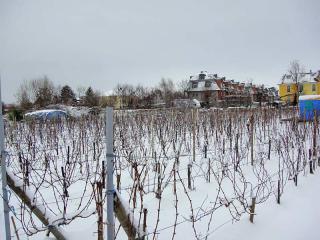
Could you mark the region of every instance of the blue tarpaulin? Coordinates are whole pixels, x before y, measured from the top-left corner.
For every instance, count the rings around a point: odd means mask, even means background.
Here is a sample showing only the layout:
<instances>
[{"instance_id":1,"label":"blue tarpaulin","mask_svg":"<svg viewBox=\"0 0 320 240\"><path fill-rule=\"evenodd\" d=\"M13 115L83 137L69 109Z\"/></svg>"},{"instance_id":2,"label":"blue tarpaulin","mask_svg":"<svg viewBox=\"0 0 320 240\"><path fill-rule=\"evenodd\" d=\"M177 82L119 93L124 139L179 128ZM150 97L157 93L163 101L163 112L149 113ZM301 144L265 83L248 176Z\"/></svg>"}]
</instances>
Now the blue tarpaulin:
<instances>
[{"instance_id":1,"label":"blue tarpaulin","mask_svg":"<svg viewBox=\"0 0 320 240\"><path fill-rule=\"evenodd\" d=\"M39 110L41 111L37 111L29 113L26 114L26 117L33 118L40 120L42 120L51 119L49 120L63 118L67 116L67 113L65 111L59 110Z\"/></svg>"},{"instance_id":2,"label":"blue tarpaulin","mask_svg":"<svg viewBox=\"0 0 320 240\"><path fill-rule=\"evenodd\" d=\"M299 117L301 120L312 121L314 118L315 114L315 112L318 117L320 114L320 96L318 95L312 95L308 96L301 96L299 99Z\"/></svg>"}]
</instances>

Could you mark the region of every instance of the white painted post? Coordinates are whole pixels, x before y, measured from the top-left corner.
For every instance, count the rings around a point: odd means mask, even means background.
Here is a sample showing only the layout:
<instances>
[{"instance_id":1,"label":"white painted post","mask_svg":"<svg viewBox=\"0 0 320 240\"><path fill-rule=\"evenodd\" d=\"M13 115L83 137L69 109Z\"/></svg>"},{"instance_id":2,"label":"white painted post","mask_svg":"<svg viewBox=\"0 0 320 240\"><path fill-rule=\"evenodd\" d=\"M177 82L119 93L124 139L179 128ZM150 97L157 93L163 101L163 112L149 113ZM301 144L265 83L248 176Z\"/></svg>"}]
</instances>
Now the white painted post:
<instances>
[{"instance_id":1,"label":"white painted post","mask_svg":"<svg viewBox=\"0 0 320 240\"><path fill-rule=\"evenodd\" d=\"M114 231L115 227L114 222L114 195L113 172L113 167L114 169L113 162L114 158L113 147L113 108L107 106L106 111L106 121L105 136L106 148L107 170L107 179L106 183L107 195L106 207L107 211L107 221L106 236L105 240L114 240Z\"/></svg>"},{"instance_id":2,"label":"white painted post","mask_svg":"<svg viewBox=\"0 0 320 240\"><path fill-rule=\"evenodd\" d=\"M11 239L10 229L9 212L9 207L7 187L6 166L6 157L4 149L4 125L2 113L2 108L1 87L1 79L0 81L0 108L1 106L0 113L0 142L1 164L1 170L0 193L2 197L2 201L0 201L0 237L1 235L0 239L9 240Z\"/></svg>"}]
</instances>

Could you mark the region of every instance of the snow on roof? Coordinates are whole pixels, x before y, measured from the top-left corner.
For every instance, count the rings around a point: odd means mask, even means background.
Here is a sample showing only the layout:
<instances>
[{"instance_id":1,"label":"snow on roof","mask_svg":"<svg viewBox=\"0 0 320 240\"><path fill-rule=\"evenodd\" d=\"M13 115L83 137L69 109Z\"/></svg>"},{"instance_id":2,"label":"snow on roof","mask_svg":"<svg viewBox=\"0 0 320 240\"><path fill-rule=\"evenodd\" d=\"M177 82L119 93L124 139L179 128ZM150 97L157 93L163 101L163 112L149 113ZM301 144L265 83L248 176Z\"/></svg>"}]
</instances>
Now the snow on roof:
<instances>
[{"instance_id":1,"label":"snow on roof","mask_svg":"<svg viewBox=\"0 0 320 240\"><path fill-rule=\"evenodd\" d=\"M67 116L67 112L62 110L54 109L48 109L44 110L41 110L35 111L28 113L25 114L26 117L34 117L40 119L49 119L63 117Z\"/></svg>"},{"instance_id":2,"label":"snow on roof","mask_svg":"<svg viewBox=\"0 0 320 240\"><path fill-rule=\"evenodd\" d=\"M316 77L317 77L317 72L308 72L304 73L298 73L298 81L301 82L314 82ZM291 74L286 74L284 75L283 75L281 83L290 84L294 84L296 83Z\"/></svg>"},{"instance_id":3,"label":"snow on roof","mask_svg":"<svg viewBox=\"0 0 320 240\"><path fill-rule=\"evenodd\" d=\"M39 110L27 113L24 115L28 115L43 114L53 112L59 111L63 111L59 109L45 109L43 110Z\"/></svg>"},{"instance_id":4,"label":"snow on roof","mask_svg":"<svg viewBox=\"0 0 320 240\"><path fill-rule=\"evenodd\" d=\"M320 95L301 95L303 96L299 96L299 100L320 100Z\"/></svg>"},{"instance_id":5,"label":"snow on roof","mask_svg":"<svg viewBox=\"0 0 320 240\"><path fill-rule=\"evenodd\" d=\"M304 74L301 79L300 81L303 82L314 82L315 81L315 77L317 77L313 74Z\"/></svg>"},{"instance_id":6,"label":"snow on roof","mask_svg":"<svg viewBox=\"0 0 320 240\"><path fill-rule=\"evenodd\" d=\"M192 85L189 91L211 91L220 90L219 86L217 85L215 81L210 81L210 86L208 87L205 86L206 82L209 82L205 80L202 81L196 82L197 86L196 88L192 88Z\"/></svg>"},{"instance_id":7,"label":"snow on roof","mask_svg":"<svg viewBox=\"0 0 320 240\"><path fill-rule=\"evenodd\" d=\"M209 74L205 71L201 71L200 73L192 76L190 76L190 80L208 80L217 79L218 77L218 75L216 74ZM205 76L204 79L200 79L199 75L203 75Z\"/></svg>"}]
</instances>

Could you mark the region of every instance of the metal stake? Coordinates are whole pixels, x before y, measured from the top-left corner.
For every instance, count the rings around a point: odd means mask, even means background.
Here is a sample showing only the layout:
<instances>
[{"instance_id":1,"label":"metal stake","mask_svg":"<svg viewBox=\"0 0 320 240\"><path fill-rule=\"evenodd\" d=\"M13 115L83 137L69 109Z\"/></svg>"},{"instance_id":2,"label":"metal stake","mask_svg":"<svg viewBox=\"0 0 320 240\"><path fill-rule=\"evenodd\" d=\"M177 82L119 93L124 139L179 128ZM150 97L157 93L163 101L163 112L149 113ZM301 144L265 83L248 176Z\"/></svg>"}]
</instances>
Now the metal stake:
<instances>
[{"instance_id":1,"label":"metal stake","mask_svg":"<svg viewBox=\"0 0 320 240\"><path fill-rule=\"evenodd\" d=\"M1 164L1 175L0 188L0 192L2 199L2 201L0 201L0 226L6 226L0 228L1 235L0 239L10 240L11 238L10 230L9 211L10 211L9 206L7 187L6 163L6 157L4 149L4 125L2 113L2 108L1 87L1 79L0 81L0 108L1 106L0 113L0 142Z\"/></svg>"},{"instance_id":2,"label":"metal stake","mask_svg":"<svg viewBox=\"0 0 320 240\"><path fill-rule=\"evenodd\" d=\"M106 111L106 121L105 136L106 148L107 170L107 179L106 183L107 195L106 207L107 211L107 230L106 232L107 240L114 240L114 195L113 172L113 162L114 158L113 149L113 108L107 106Z\"/></svg>"}]
</instances>

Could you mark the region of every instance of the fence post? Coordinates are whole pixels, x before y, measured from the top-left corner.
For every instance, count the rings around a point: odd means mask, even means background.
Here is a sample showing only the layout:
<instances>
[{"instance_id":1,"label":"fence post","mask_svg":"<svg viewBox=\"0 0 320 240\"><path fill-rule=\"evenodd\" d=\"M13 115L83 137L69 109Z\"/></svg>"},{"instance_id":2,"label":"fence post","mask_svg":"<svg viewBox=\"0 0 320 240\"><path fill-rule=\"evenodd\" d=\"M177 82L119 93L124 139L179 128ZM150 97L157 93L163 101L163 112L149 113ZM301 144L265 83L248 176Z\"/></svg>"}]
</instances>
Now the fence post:
<instances>
[{"instance_id":1,"label":"fence post","mask_svg":"<svg viewBox=\"0 0 320 240\"><path fill-rule=\"evenodd\" d=\"M309 162L309 164L310 174L314 174L313 167L313 163L311 159Z\"/></svg>"},{"instance_id":2,"label":"fence post","mask_svg":"<svg viewBox=\"0 0 320 240\"><path fill-rule=\"evenodd\" d=\"M11 216L12 225L13 225L15 233L17 240L20 240L19 233L18 235L18 230L15 223L13 216Z\"/></svg>"},{"instance_id":3,"label":"fence post","mask_svg":"<svg viewBox=\"0 0 320 240\"><path fill-rule=\"evenodd\" d=\"M195 111L196 110L192 109L192 140L193 144L192 145L193 149L192 154L193 152L193 162L195 162L195 158L196 146L196 120Z\"/></svg>"},{"instance_id":4,"label":"fence post","mask_svg":"<svg viewBox=\"0 0 320 240\"><path fill-rule=\"evenodd\" d=\"M279 178L277 188L277 203L280 204L281 194L281 183Z\"/></svg>"},{"instance_id":5,"label":"fence post","mask_svg":"<svg viewBox=\"0 0 320 240\"><path fill-rule=\"evenodd\" d=\"M251 163L252 167L254 164L254 149L253 151L254 145L254 118L253 113L250 119L250 144L251 150L250 148Z\"/></svg>"},{"instance_id":6,"label":"fence post","mask_svg":"<svg viewBox=\"0 0 320 240\"><path fill-rule=\"evenodd\" d=\"M0 235L0 239L9 240L11 239L10 229L9 210L9 205L7 188L6 157L4 149L4 125L2 113L2 108L1 87L1 79L0 82L0 107L1 105L0 112L0 143L1 165L1 173L0 189L0 193L2 197L2 202L0 199Z\"/></svg>"},{"instance_id":7,"label":"fence post","mask_svg":"<svg viewBox=\"0 0 320 240\"><path fill-rule=\"evenodd\" d=\"M250 207L250 222L253 223L254 215L255 215L255 211L256 197L252 197L252 205Z\"/></svg>"},{"instance_id":8,"label":"fence post","mask_svg":"<svg viewBox=\"0 0 320 240\"><path fill-rule=\"evenodd\" d=\"M144 234L146 234L147 226L147 215L148 211L147 208L144 208L143 211L144 218L143 219L143 230Z\"/></svg>"},{"instance_id":9,"label":"fence post","mask_svg":"<svg viewBox=\"0 0 320 240\"><path fill-rule=\"evenodd\" d=\"M155 113L151 112L151 122L150 126L151 130L151 149L153 155L154 152L154 114Z\"/></svg>"},{"instance_id":10,"label":"fence post","mask_svg":"<svg viewBox=\"0 0 320 240\"><path fill-rule=\"evenodd\" d=\"M107 106L106 111L106 116L105 114L106 119L105 136L106 148L107 170L107 179L106 183L107 195L106 207L107 211L107 230L105 235L107 240L114 240L114 213L113 215L114 209L114 195L113 172L113 162L114 158L113 149L113 108Z\"/></svg>"},{"instance_id":11,"label":"fence post","mask_svg":"<svg viewBox=\"0 0 320 240\"><path fill-rule=\"evenodd\" d=\"M177 183L176 178L176 167L177 159L174 164L173 175L174 179L173 188L173 192L175 196L176 194L176 181Z\"/></svg>"},{"instance_id":12,"label":"fence post","mask_svg":"<svg viewBox=\"0 0 320 240\"><path fill-rule=\"evenodd\" d=\"M294 181L296 187L298 183L298 174L296 173L294 177Z\"/></svg>"},{"instance_id":13,"label":"fence post","mask_svg":"<svg viewBox=\"0 0 320 240\"><path fill-rule=\"evenodd\" d=\"M188 187L191 191L192 190L191 177L191 171L192 165L190 164L188 164Z\"/></svg>"},{"instance_id":14,"label":"fence post","mask_svg":"<svg viewBox=\"0 0 320 240\"><path fill-rule=\"evenodd\" d=\"M120 191L121 178L121 174L117 174L116 178L117 176L116 180L117 178L117 190Z\"/></svg>"},{"instance_id":15,"label":"fence post","mask_svg":"<svg viewBox=\"0 0 320 240\"><path fill-rule=\"evenodd\" d=\"M161 198L161 166L159 161L156 166L157 166L157 187L156 194L156 198L159 199Z\"/></svg>"},{"instance_id":16,"label":"fence post","mask_svg":"<svg viewBox=\"0 0 320 240\"><path fill-rule=\"evenodd\" d=\"M208 162L208 167L207 178L207 182L211 183L210 182L211 178L210 180L211 175L210 177L211 171L211 162L209 157Z\"/></svg>"},{"instance_id":17,"label":"fence post","mask_svg":"<svg viewBox=\"0 0 320 240\"><path fill-rule=\"evenodd\" d=\"M314 122L313 126L314 124L313 133L313 149L312 153L313 169L315 170L317 155L317 111L314 111Z\"/></svg>"},{"instance_id":18,"label":"fence post","mask_svg":"<svg viewBox=\"0 0 320 240\"><path fill-rule=\"evenodd\" d=\"M268 158L270 161L271 151L271 139L269 139L268 148Z\"/></svg>"}]
</instances>

